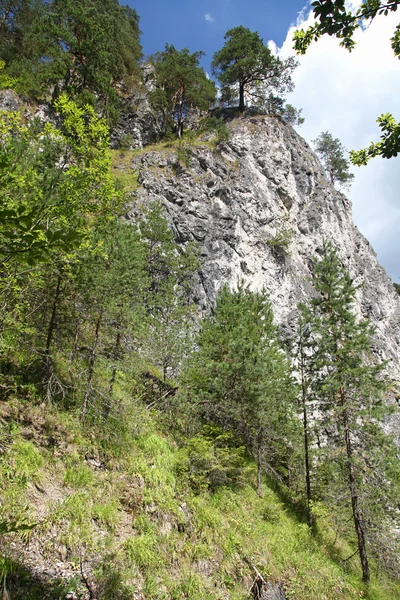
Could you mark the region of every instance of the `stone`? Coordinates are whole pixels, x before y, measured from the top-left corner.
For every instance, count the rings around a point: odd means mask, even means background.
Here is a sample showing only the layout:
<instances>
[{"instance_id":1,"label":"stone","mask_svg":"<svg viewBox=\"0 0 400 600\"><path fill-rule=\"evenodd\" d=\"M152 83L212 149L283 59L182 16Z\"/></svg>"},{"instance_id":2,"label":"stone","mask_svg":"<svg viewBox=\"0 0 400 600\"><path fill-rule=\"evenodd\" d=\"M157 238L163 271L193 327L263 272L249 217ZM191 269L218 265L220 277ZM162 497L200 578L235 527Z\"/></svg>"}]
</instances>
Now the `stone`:
<instances>
[{"instance_id":1,"label":"stone","mask_svg":"<svg viewBox=\"0 0 400 600\"><path fill-rule=\"evenodd\" d=\"M273 584L269 582L266 584L264 584L258 594L257 598L260 600L287 600L283 590L281 586Z\"/></svg>"},{"instance_id":2,"label":"stone","mask_svg":"<svg viewBox=\"0 0 400 600\"><path fill-rule=\"evenodd\" d=\"M151 65L145 64L142 68L142 74L143 84L138 86L123 103L123 105L118 123L111 129L111 144L112 148L117 149L122 147L126 149L141 149L145 146L160 140L166 134L167 122L164 112L153 108L149 100L149 93L155 90L154 81L154 70Z\"/></svg>"},{"instance_id":3,"label":"stone","mask_svg":"<svg viewBox=\"0 0 400 600\"><path fill-rule=\"evenodd\" d=\"M23 108L23 104L18 95L12 90L8 89L3 89L5 90L0 90L0 110L14 112L19 110Z\"/></svg>"}]
</instances>

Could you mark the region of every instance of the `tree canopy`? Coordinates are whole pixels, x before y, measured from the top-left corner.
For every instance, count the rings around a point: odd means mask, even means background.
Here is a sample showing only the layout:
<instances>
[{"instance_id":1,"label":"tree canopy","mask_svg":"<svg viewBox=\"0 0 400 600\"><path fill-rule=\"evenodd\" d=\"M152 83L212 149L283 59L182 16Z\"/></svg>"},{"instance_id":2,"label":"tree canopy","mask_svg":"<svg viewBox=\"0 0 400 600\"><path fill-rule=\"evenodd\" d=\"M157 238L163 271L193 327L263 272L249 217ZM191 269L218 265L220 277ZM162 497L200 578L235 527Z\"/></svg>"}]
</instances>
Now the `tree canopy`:
<instances>
[{"instance_id":1,"label":"tree canopy","mask_svg":"<svg viewBox=\"0 0 400 600\"><path fill-rule=\"evenodd\" d=\"M320 134L316 140L313 140L316 152L323 164L332 184L347 187L349 186L354 178L354 175L349 170L349 162L345 157L346 150L338 138L334 138L330 132L326 131Z\"/></svg>"},{"instance_id":2,"label":"tree canopy","mask_svg":"<svg viewBox=\"0 0 400 600\"><path fill-rule=\"evenodd\" d=\"M241 283L235 292L224 286L218 296L213 314L204 320L197 340L198 350L194 353L187 376L191 392L208 419L231 429L242 436L257 461L259 476L258 480L260 489L262 469L284 476L285 472L284 462L279 459L290 446L289 440L294 433L293 420L294 388L287 359L279 341L277 330L273 322L272 307L265 291L253 293Z\"/></svg>"},{"instance_id":3,"label":"tree canopy","mask_svg":"<svg viewBox=\"0 0 400 600\"><path fill-rule=\"evenodd\" d=\"M45 96L52 92L55 97L61 90L99 104L104 115L110 116L116 103L116 86L127 83L130 77L139 72L138 62L141 57L139 18L135 10L127 6L120 6L117 0L50 0L12 0L0 2L0 59L6 63L5 73L16 79L16 92L35 98Z\"/></svg>"},{"instance_id":4,"label":"tree canopy","mask_svg":"<svg viewBox=\"0 0 400 600\"><path fill-rule=\"evenodd\" d=\"M223 47L214 54L212 62L213 73L218 79L222 85L222 100L232 97L232 89L238 86L239 98L239 109L243 110L245 106L245 100L246 94L255 103L265 102L269 93L274 92L282 95L292 90L293 86L291 75L298 63L291 57L283 61L274 55L257 32L253 32L242 26L227 31L224 37L225 43Z\"/></svg>"},{"instance_id":5,"label":"tree canopy","mask_svg":"<svg viewBox=\"0 0 400 600\"><path fill-rule=\"evenodd\" d=\"M216 99L216 86L206 75L199 62L204 53L200 51L190 53L189 49L185 48L179 51L172 45L166 44L164 51L155 55L153 59L155 67L156 79L159 89L153 93L153 99L162 106L166 107L171 117L176 123L177 133L180 138L183 127L183 120L188 111L194 108L206 111Z\"/></svg>"},{"instance_id":6,"label":"tree canopy","mask_svg":"<svg viewBox=\"0 0 400 600\"><path fill-rule=\"evenodd\" d=\"M34 266L49 260L61 251L67 253L84 243L96 221L107 217L119 195L114 186L110 171L110 156L108 146L108 129L104 121L97 117L92 107L80 108L64 94L54 103L62 120L62 128L56 128L48 122L43 126L35 122L24 122L19 113L0 112L0 216L2 224L0 235L0 271L3 282L16 265Z\"/></svg>"},{"instance_id":7,"label":"tree canopy","mask_svg":"<svg viewBox=\"0 0 400 600\"><path fill-rule=\"evenodd\" d=\"M326 436L326 441L318 446L324 447L325 458L320 455L313 465L319 464L319 480L325 479L335 503L337 512L351 515L348 519L352 519L362 571L363 582L369 583L370 577L369 557L377 550L375 533L388 524L383 506L396 506L396 488L391 482L397 481L397 451L389 437L385 436L379 424L390 411L382 402L382 396L387 387L383 374L384 363L377 363L371 356L371 352L374 329L368 320L358 320L355 310L355 300L358 287L342 264L337 251L331 243L324 242L320 260L314 261L312 269L312 284L317 295L310 300L307 305L300 305L303 331L308 328L308 359L303 363L302 382L307 381L308 390L304 398L310 398L314 417L314 432L318 433L320 439ZM387 528L394 527L394 521Z\"/></svg>"},{"instance_id":8,"label":"tree canopy","mask_svg":"<svg viewBox=\"0 0 400 600\"><path fill-rule=\"evenodd\" d=\"M386 2L379 0L369 0L362 3L358 10L354 12L346 6L345 0L317 0L312 3L316 23L305 30L296 31L293 38L295 50L300 54L305 54L312 41L318 40L321 36L326 34L337 38L341 40L340 44L350 51L355 47L354 34L357 29L363 28L378 16L383 15L387 16L391 12L397 10L400 0L390 0ZM400 151L400 124L390 113L386 113L377 118L382 133L380 142L371 142L367 148L350 152L350 161L357 166L366 165L369 160L377 155L386 158L396 157ZM395 56L400 57L400 25L397 25L391 43Z\"/></svg>"}]
</instances>

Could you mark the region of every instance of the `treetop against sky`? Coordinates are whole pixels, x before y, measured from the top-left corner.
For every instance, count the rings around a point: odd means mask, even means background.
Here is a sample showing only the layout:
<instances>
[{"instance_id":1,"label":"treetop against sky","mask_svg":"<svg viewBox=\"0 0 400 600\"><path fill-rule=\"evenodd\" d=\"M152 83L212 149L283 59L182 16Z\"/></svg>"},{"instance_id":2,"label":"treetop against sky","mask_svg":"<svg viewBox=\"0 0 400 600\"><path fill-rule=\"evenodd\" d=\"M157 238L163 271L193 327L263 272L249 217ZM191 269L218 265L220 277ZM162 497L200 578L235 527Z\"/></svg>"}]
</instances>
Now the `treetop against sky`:
<instances>
[{"instance_id":1,"label":"treetop against sky","mask_svg":"<svg viewBox=\"0 0 400 600\"><path fill-rule=\"evenodd\" d=\"M191 51L202 50L207 54L202 61L202 65L209 73L212 56L222 45L225 32L229 29L240 25L259 32L265 43L272 38L280 46L284 41L289 25L296 22L298 14L306 4L305 0L251 0L244 2L237 0L210 0L201 3L191 0L184 3L174 0L166 1L164 0L129 0L128 4L137 10L140 16L140 25L143 33L142 42L145 55L154 53L162 48L166 42L178 48L188 47Z\"/></svg>"}]
</instances>

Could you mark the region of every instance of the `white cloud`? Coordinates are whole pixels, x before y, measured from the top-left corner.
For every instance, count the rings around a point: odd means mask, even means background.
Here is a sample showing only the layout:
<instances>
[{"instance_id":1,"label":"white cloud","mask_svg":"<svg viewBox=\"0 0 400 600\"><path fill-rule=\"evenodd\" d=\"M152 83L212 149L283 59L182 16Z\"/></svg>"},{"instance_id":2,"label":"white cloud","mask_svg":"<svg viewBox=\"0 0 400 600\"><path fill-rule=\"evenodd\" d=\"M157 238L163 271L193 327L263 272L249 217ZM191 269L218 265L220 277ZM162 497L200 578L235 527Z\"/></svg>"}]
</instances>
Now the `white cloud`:
<instances>
[{"instance_id":1,"label":"white cloud","mask_svg":"<svg viewBox=\"0 0 400 600\"><path fill-rule=\"evenodd\" d=\"M206 13L204 16L205 20L208 22L214 22L214 18L210 13Z\"/></svg>"},{"instance_id":2,"label":"white cloud","mask_svg":"<svg viewBox=\"0 0 400 600\"><path fill-rule=\"evenodd\" d=\"M393 54L389 41L399 20L397 13L391 13L386 17L377 17L365 31L358 30L355 35L356 47L351 53L340 47L337 39L325 36L311 45L305 56L299 57L300 65L293 75L296 88L288 101L304 111L305 123L299 132L310 142L322 131L327 129L349 149L359 149L379 139L380 131L375 119L383 112L392 112L399 120L398 101L400 94L400 61ZM380 261L395 281L400 279L400 157L389 160L378 158L371 161L367 167L353 168L356 178L348 195L352 201L355 222L377 252ZM291 28L280 51L281 56L293 55L293 28ZM312 22L311 15L298 25L305 28Z\"/></svg>"}]
</instances>

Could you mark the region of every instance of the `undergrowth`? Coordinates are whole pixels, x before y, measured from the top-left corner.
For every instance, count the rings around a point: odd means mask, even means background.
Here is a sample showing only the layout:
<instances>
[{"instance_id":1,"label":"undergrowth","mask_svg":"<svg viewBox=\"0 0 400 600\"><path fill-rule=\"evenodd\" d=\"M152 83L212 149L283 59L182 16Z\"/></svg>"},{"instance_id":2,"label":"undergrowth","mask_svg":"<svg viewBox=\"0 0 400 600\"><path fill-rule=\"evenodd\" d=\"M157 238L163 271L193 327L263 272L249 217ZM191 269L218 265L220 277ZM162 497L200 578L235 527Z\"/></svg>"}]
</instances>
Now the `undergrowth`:
<instances>
[{"instance_id":1,"label":"undergrowth","mask_svg":"<svg viewBox=\"0 0 400 600\"><path fill-rule=\"evenodd\" d=\"M88 585L93 585L100 600L112 599L129 600L139 593L147 600L214 599L248 600L253 574L245 559L251 561L267 580L283 584L288 600L334 600L347 599L394 600L400 596L400 585L377 575L367 590L359 581L357 557L344 561L353 551L343 540L336 540L330 516L321 511L316 536L291 507L265 480L262 499L256 494L254 466L237 441L211 428L198 432L195 437L174 436L169 418L149 412L137 405L128 409L122 422L114 421L110 427L93 423L82 423L72 411L65 412L54 407L19 402L17 412L11 400L3 404L0 417L3 425L0 465L1 497L0 516L1 522L14 523L15 532L3 533L0 584L11 599L65 598L68 591L74 590L79 599L89 592L81 577L82 563L89 574ZM60 560L60 554L67 570L71 575L68 583L57 577L38 580L32 569L35 565L44 569ZM34 528L17 532L17 525L29 524ZM54 443L48 444L49 429Z\"/></svg>"}]
</instances>

